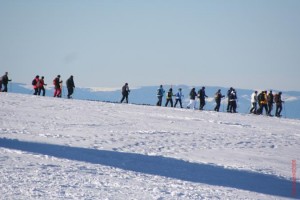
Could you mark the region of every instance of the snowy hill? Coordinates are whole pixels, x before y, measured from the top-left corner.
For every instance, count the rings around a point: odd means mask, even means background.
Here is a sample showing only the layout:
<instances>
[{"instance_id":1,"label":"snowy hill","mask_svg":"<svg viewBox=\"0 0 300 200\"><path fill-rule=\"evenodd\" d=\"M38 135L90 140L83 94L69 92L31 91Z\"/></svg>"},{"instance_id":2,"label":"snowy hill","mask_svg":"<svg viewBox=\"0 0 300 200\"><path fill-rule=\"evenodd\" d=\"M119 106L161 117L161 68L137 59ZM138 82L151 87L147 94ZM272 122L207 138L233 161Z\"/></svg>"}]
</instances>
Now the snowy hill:
<instances>
[{"instance_id":1,"label":"snowy hill","mask_svg":"<svg viewBox=\"0 0 300 200\"><path fill-rule=\"evenodd\" d=\"M88 100L108 101L113 102L119 102L121 98L121 93L120 89L94 88L76 88L75 92L73 96L75 99ZM157 90L157 86L146 86L148 87L132 88L130 93L129 98L130 103L138 104L142 104L155 105L157 101L156 94ZM300 119L300 92L290 91L283 91L283 100L285 100L284 108L281 114L285 117L295 119ZM238 112L243 113L249 113L250 107L250 98L253 90L237 89L238 99ZM219 89L221 89L223 94L226 94L228 88L220 87L206 87L206 94L210 97L207 99L207 103L205 107L206 110L213 110L215 105L214 99L213 99L215 92ZM29 94L33 94L32 86L24 84L17 83L13 83L10 88L14 93ZM179 87L183 89L183 93L185 99L183 103L185 107L189 101L189 93L192 87L184 85L174 85L173 88L175 93ZM221 112L226 111L227 104L227 100L223 99L221 108L220 109ZM48 86L46 94L48 96L53 96L53 88ZM65 87L63 91L65 97L68 90ZM166 92L171 86L165 86ZM196 90L200 89L203 86L197 86ZM275 105L272 113L273 115L275 112ZM274 94L279 91L274 90ZM196 105L199 106L199 101ZM166 102L164 98L163 103Z\"/></svg>"},{"instance_id":2,"label":"snowy hill","mask_svg":"<svg viewBox=\"0 0 300 200\"><path fill-rule=\"evenodd\" d=\"M10 93L0 93L1 114L0 119L0 199L166 199L286 199L299 198L299 179L296 183L297 192L293 190L292 161L300 161L300 121L293 119L273 118L241 114L219 113L207 111L201 112L192 110L133 105L62 99Z\"/></svg>"}]
</instances>

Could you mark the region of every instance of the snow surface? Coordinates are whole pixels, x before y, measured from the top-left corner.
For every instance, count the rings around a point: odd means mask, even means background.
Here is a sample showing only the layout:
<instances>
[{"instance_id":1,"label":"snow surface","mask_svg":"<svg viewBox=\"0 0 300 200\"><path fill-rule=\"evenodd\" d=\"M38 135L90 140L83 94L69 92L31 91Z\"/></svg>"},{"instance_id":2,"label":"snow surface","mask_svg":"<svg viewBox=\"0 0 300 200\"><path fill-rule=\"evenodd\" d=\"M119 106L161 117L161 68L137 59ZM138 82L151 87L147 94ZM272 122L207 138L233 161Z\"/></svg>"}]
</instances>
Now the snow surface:
<instances>
[{"instance_id":1,"label":"snow surface","mask_svg":"<svg viewBox=\"0 0 300 200\"><path fill-rule=\"evenodd\" d=\"M300 120L284 119L260 116L181 109L96 102L90 101L61 99L18 94L0 93L1 114L0 120L0 199L161 199L282 199L299 198L299 180L297 180L297 196L293 196L292 185L292 160L300 161Z\"/></svg>"}]
</instances>

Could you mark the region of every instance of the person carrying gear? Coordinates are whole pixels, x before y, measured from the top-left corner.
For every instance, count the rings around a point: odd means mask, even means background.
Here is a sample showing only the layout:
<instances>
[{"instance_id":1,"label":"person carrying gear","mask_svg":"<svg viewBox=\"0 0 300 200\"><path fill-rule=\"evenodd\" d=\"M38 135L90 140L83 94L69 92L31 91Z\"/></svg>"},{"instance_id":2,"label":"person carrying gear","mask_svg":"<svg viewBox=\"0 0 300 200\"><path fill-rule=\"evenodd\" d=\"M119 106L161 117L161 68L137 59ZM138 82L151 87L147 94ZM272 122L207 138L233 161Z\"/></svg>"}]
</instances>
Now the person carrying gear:
<instances>
[{"instance_id":1,"label":"person carrying gear","mask_svg":"<svg viewBox=\"0 0 300 200\"><path fill-rule=\"evenodd\" d=\"M60 75L58 75L53 81L54 87L54 91L55 89L54 93L54 97L56 97L60 98L61 96L61 94L62 90L61 85L63 81L60 80Z\"/></svg>"},{"instance_id":2,"label":"person carrying gear","mask_svg":"<svg viewBox=\"0 0 300 200\"><path fill-rule=\"evenodd\" d=\"M128 96L130 92L129 88L128 83L124 83L126 84L122 87L122 98L120 102L121 104L124 100L125 99L126 99L126 103L128 103Z\"/></svg>"},{"instance_id":3,"label":"person carrying gear","mask_svg":"<svg viewBox=\"0 0 300 200\"><path fill-rule=\"evenodd\" d=\"M173 96L173 92L171 87L167 93L165 107L167 107L169 102L170 102L172 108L173 106L173 98L172 100Z\"/></svg>"},{"instance_id":4,"label":"person carrying gear","mask_svg":"<svg viewBox=\"0 0 300 200\"><path fill-rule=\"evenodd\" d=\"M165 92L165 90L164 90L162 85L160 85L160 86L157 90L157 96L158 100L156 104L157 106L161 106L162 104L162 99Z\"/></svg>"},{"instance_id":5,"label":"person carrying gear","mask_svg":"<svg viewBox=\"0 0 300 200\"><path fill-rule=\"evenodd\" d=\"M179 88L177 93L175 95L175 103L174 107L176 107L177 103L179 102L181 108L183 108L182 105L182 97L185 95L182 95L182 90L183 89Z\"/></svg>"},{"instance_id":6,"label":"person carrying gear","mask_svg":"<svg viewBox=\"0 0 300 200\"><path fill-rule=\"evenodd\" d=\"M8 72L4 72L6 73L1 77L1 81L4 87L5 88L1 91L3 92L7 92L8 91L8 87L7 86L9 81L13 81L12 80L8 78ZM1 85L0 87L1 89Z\"/></svg>"},{"instance_id":7,"label":"person carrying gear","mask_svg":"<svg viewBox=\"0 0 300 200\"><path fill-rule=\"evenodd\" d=\"M233 89L231 86L230 88L227 92L227 99L228 103L227 106L227 112L230 112L230 98L229 100L230 95L233 90Z\"/></svg>"},{"instance_id":8,"label":"person carrying gear","mask_svg":"<svg viewBox=\"0 0 300 200\"><path fill-rule=\"evenodd\" d=\"M276 105L276 109L275 116L277 117L281 117L282 105L282 103L284 103L281 98L282 92L278 92L280 93L274 95L274 101Z\"/></svg>"},{"instance_id":9,"label":"person carrying gear","mask_svg":"<svg viewBox=\"0 0 300 200\"><path fill-rule=\"evenodd\" d=\"M46 84L45 84L44 80L44 76L42 76L40 80L39 78L39 84L38 95L42 94L41 93L42 90L43 92L42 96L45 96L45 90L44 86L48 85Z\"/></svg>"},{"instance_id":10,"label":"person carrying gear","mask_svg":"<svg viewBox=\"0 0 300 200\"><path fill-rule=\"evenodd\" d=\"M272 95L272 91L271 89L268 95L267 94L268 108L268 115L271 116L271 112L273 108L274 98L273 93Z\"/></svg>"},{"instance_id":11,"label":"person carrying gear","mask_svg":"<svg viewBox=\"0 0 300 200\"><path fill-rule=\"evenodd\" d=\"M203 110L203 109L205 105L205 98L208 97L205 93L205 87L201 87L203 88L199 90L198 93L198 97L200 100L200 105L199 110Z\"/></svg>"},{"instance_id":12,"label":"person carrying gear","mask_svg":"<svg viewBox=\"0 0 300 200\"><path fill-rule=\"evenodd\" d=\"M234 113L238 112L236 111L237 105L237 101L236 103L237 99L237 95L235 89L232 89L232 90L229 96L229 104L230 104L229 108L229 112Z\"/></svg>"},{"instance_id":13,"label":"person carrying gear","mask_svg":"<svg viewBox=\"0 0 300 200\"><path fill-rule=\"evenodd\" d=\"M188 105L187 106L188 110L191 106L195 111L196 107L195 100L197 95L196 90L195 88L191 88L193 89L191 90L189 96L190 94L190 101Z\"/></svg>"},{"instance_id":14,"label":"person carrying gear","mask_svg":"<svg viewBox=\"0 0 300 200\"><path fill-rule=\"evenodd\" d=\"M32 83L34 91L34 94L32 95L38 95L39 86L40 82L39 79L39 75L35 75L37 76L33 79Z\"/></svg>"},{"instance_id":15,"label":"person carrying gear","mask_svg":"<svg viewBox=\"0 0 300 200\"><path fill-rule=\"evenodd\" d=\"M68 80L67 78L66 85L68 92L67 98L69 98L69 99L73 97L71 95L73 94L75 86L73 78L73 76L72 74Z\"/></svg>"},{"instance_id":16,"label":"person carrying gear","mask_svg":"<svg viewBox=\"0 0 300 200\"><path fill-rule=\"evenodd\" d=\"M263 114L263 110L265 107L266 115L268 115L268 108L267 103L268 105L267 96L267 91L262 91L258 96L259 108L257 112L259 114Z\"/></svg>"},{"instance_id":17,"label":"person carrying gear","mask_svg":"<svg viewBox=\"0 0 300 200\"><path fill-rule=\"evenodd\" d=\"M215 97L216 107L213 109L218 112L219 112L221 101L222 98L225 97L225 96L221 94L221 89L220 89L216 92Z\"/></svg>"},{"instance_id":18,"label":"person carrying gear","mask_svg":"<svg viewBox=\"0 0 300 200\"><path fill-rule=\"evenodd\" d=\"M252 93L251 98L251 106L252 106L250 110L250 113L256 114L257 112L257 100L258 102L257 97L257 91L256 91Z\"/></svg>"}]
</instances>

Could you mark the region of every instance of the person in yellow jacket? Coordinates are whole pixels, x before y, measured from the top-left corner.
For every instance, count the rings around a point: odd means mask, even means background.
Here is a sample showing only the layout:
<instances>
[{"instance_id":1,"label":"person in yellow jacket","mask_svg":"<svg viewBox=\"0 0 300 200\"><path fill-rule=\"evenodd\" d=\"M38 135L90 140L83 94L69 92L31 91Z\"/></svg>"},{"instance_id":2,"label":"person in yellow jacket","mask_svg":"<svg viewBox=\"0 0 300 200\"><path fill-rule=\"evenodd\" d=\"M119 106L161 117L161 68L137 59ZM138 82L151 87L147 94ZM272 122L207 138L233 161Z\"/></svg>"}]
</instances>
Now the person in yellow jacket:
<instances>
[{"instance_id":1,"label":"person in yellow jacket","mask_svg":"<svg viewBox=\"0 0 300 200\"><path fill-rule=\"evenodd\" d=\"M258 114L263 114L263 110L265 107L266 115L268 115L268 104L267 95L267 91L262 91L258 96L259 107L257 115Z\"/></svg>"}]
</instances>

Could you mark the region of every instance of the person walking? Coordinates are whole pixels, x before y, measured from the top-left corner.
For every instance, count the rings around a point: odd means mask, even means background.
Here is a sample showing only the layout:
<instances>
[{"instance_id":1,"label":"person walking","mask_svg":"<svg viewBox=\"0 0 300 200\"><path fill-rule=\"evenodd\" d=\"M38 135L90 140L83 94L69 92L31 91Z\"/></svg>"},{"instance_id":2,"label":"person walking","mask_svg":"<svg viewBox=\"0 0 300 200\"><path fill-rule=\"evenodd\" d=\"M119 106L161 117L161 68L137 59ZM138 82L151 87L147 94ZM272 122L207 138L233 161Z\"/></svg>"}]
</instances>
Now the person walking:
<instances>
[{"instance_id":1,"label":"person walking","mask_svg":"<svg viewBox=\"0 0 300 200\"><path fill-rule=\"evenodd\" d=\"M201 87L203 88L198 91L198 96L200 100L200 105L199 110L203 110L203 109L205 105L205 98L208 97L205 93L205 87Z\"/></svg>"},{"instance_id":2,"label":"person walking","mask_svg":"<svg viewBox=\"0 0 300 200\"><path fill-rule=\"evenodd\" d=\"M273 108L274 99L274 95L273 94L271 89L267 96L268 106L268 115L271 116L272 116L271 112Z\"/></svg>"},{"instance_id":3,"label":"person walking","mask_svg":"<svg viewBox=\"0 0 300 200\"><path fill-rule=\"evenodd\" d=\"M188 109L192 108L191 107L195 110L196 109L195 105L196 107L195 100L197 96L196 89L194 88L192 88L189 95L190 95L190 101L188 105L187 106Z\"/></svg>"},{"instance_id":4,"label":"person walking","mask_svg":"<svg viewBox=\"0 0 300 200\"><path fill-rule=\"evenodd\" d=\"M73 97L71 95L73 94L75 86L73 76L72 74L67 80L66 83L66 85L68 92L67 98L69 99Z\"/></svg>"},{"instance_id":5,"label":"person walking","mask_svg":"<svg viewBox=\"0 0 300 200\"><path fill-rule=\"evenodd\" d=\"M173 96L173 91L171 87L167 93L165 107L167 107L169 102L170 102L172 108L173 106L173 98L172 100Z\"/></svg>"},{"instance_id":6,"label":"person walking","mask_svg":"<svg viewBox=\"0 0 300 200\"><path fill-rule=\"evenodd\" d=\"M122 98L120 102L121 104L124 100L125 99L126 99L126 103L128 103L128 96L130 92L129 88L128 83L124 83L126 84L122 87Z\"/></svg>"},{"instance_id":7,"label":"person walking","mask_svg":"<svg viewBox=\"0 0 300 200\"><path fill-rule=\"evenodd\" d=\"M39 75L35 75L37 76L32 80L33 90L34 88L34 94L32 95L38 95L39 85L40 84L39 81Z\"/></svg>"},{"instance_id":8,"label":"person walking","mask_svg":"<svg viewBox=\"0 0 300 200\"><path fill-rule=\"evenodd\" d=\"M280 93L274 95L274 101L276 105L276 109L275 116L277 117L281 117L282 105L284 102L281 98L282 92L278 92Z\"/></svg>"},{"instance_id":9,"label":"person walking","mask_svg":"<svg viewBox=\"0 0 300 200\"><path fill-rule=\"evenodd\" d=\"M177 103L179 102L181 108L183 108L182 105L182 97L185 95L182 94L182 90L183 89L179 88L177 93L175 95L175 103L174 107L176 107Z\"/></svg>"},{"instance_id":10,"label":"person walking","mask_svg":"<svg viewBox=\"0 0 300 200\"><path fill-rule=\"evenodd\" d=\"M62 91L61 85L63 81L61 80L60 79L60 75L58 75L53 81L55 91L54 92L54 97L56 97L60 98L61 96L61 91L62 93L61 89Z\"/></svg>"},{"instance_id":11,"label":"person walking","mask_svg":"<svg viewBox=\"0 0 300 200\"><path fill-rule=\"evenodd\" d=\"M230 112L230 97L231 93L233 90L233 89L231 86L230 88L227 92L227 112Z\"/></svg>"},{"instance_id":12,"label":"person walking","mask_svg":"<svg viewBox=\"0 0 300 200\"><path fill-rule=\"evenodd\" d=\"M44 76L42 76L40 80L39 78L39 84L38 95L41 95L41 91L43 91L42 96L45 96L45 87L44 86L48 85L46 84L45 84L44 80Z\"/></svg>"},{"instance_id":13,"label":"person walking","mask_svg":"<svg viewBox=\"0 0 300 200\"><path fill-rule=\"evenodd\" d=\"M229 106L230 104L229 108L229 112L234 113L238 112L236 111L237 105L237 101L236 103L237 99L237 95L235 89L232 89L232 90L229 96Z\"/></svg>"},{"instance_id":14,"label":"person walking","mask_svg":"<svg viewBox=\"0 0 300 200\"><path fill-rule=\"evenodd\" d=\"M216 105L214 109L215 111L219 112L221 101L222 98L225 97L225 96L221 94L221 89L220 89L216 92L215 97L215 99Z\"/></svg>"},{"instance_id":15,"label":"person walking","mask_svg":"<svg viewBox=\"0 0 300 200\"><path fill-rule=\"evenodd\" d=\"M160 85L160 86L157 90L157 96L158 100L156 104L157 106L161 106L162 104L162 99L165 92L165 90L164 90L162 85Z\"/></svg>"},{"instance_id":16,"label":"person walking","mask_svg":"<svg viewBox=\"0 0 300 200\"><path fill-rule=\"evenodd\" d=\"M12 80L8 78L8 72L4 72L6 73L1 77L1 81L4 87L2 91L3 92L7 92L8 91L8 87L7 86L9 81L13 81Z\"/></svg>"},{"instance_id":17,"label":"person walking","mask_svg":"<svg viewBox=\"0 0 300 200\"><path fill-rule=\"evenodd\" d=\"M250 113L256 114L257 112L257 100L258 102L257 97L257 91L254 91L251 96L251 106L252 106L250 110Z\"/></svg>"},{"instance_id":18,"label":"person walking","mask_svg":"<svg viewBox=\"0 0 300 200\"><path fill-rule=\"evenodd\" d=\"M265 107L266 115L268 115L268 108L267 103L268 105L267 96L267 91L262 91L258 96L259 108L257 113L259 114L263 114L263 110Z\"/></svg>"}]
</instances>

